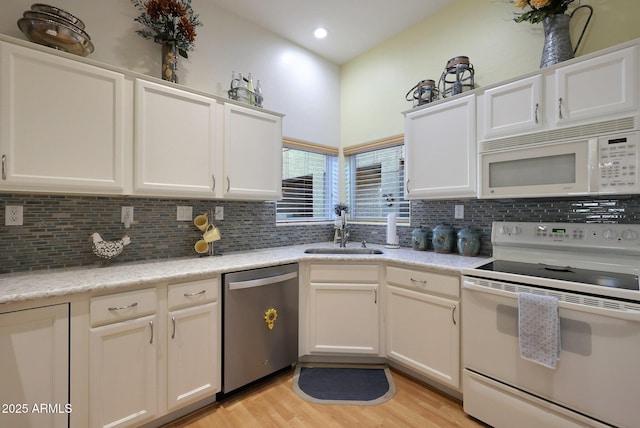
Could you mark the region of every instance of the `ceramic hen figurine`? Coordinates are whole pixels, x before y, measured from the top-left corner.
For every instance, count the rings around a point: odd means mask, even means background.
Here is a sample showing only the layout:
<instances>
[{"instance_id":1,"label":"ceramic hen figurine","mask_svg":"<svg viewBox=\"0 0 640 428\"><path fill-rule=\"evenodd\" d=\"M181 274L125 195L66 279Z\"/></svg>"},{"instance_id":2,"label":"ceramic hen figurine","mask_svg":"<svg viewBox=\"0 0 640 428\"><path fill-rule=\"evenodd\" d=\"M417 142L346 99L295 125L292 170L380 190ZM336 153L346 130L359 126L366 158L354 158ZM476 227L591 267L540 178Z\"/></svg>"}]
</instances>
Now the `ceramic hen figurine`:
<instances>
[{"instance_id":1,"label":"ceramic hen figurine","mask_svg":"<svg viewBox=\"0 0 640 428\"><path fill-rule=\"evenodd\" d=\"M92 245L93 249L93 253L97 256L101 258L109 260L119 255L123 251L124 247L130 243L130 238L126 235L121 239L110 241L106 241L101 237L99 233L93 233L91 236L93 243Z\"/></svg>"}]
</instances>

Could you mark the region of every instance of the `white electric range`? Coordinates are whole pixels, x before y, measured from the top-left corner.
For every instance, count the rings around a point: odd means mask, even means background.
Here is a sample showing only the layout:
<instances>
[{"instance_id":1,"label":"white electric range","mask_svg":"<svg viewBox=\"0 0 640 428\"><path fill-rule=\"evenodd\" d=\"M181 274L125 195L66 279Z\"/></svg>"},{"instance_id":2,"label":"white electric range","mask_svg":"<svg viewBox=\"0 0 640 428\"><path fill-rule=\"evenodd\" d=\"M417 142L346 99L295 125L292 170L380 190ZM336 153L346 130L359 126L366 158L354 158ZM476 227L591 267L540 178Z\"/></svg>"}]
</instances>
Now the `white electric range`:
<instances>
[{"instance_id":1,"label":"white electric range","mask_svg":"<svg viewBox=\"0 0 640 428\"><path fill-rule=\"evenodd\" d=\"M464 368L463 377L464 411L496 428L503 427L636 427L640 426L640 382L639 373L640 355L640 224L603 224L495 222L492 229L493 258L477 268L463 270L462 308ZM521 292L557 298L561 343L558 364L552 369L520 357L518 331L518 303Z\"/></svg>"}]
</instances>

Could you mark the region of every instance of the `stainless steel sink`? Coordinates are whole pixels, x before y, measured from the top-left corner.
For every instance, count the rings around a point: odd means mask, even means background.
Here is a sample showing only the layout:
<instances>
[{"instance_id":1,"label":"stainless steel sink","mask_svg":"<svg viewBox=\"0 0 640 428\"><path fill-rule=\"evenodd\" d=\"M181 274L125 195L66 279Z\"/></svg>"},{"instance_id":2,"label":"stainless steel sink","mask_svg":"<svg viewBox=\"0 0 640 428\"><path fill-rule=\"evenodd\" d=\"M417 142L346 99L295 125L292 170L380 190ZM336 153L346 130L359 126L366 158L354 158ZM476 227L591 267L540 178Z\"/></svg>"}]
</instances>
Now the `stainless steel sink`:
<instances>
[{"instance_id":1,"label":"stainless steel sink","mask_svg":"<svg viewBox=\"0 0 640 428\"><path fill-rule=\"evenodd\" d=\"M362 248L309 248L304 251L305 253L310 254L331 254L329 255L338 254L355 254L370 255L383 254L383 251L378 249Z\"/></svg>"}]
</instances>

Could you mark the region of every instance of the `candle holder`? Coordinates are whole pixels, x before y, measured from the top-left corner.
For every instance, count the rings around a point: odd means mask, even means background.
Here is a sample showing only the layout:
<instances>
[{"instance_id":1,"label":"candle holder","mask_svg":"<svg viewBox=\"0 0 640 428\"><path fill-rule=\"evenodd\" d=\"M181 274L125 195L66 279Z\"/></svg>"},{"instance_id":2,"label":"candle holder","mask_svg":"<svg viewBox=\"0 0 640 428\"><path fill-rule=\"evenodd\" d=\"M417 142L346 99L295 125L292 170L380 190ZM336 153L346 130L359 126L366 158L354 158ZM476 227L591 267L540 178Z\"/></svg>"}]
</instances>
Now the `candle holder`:
<instances>
[{"instance_id":1,"label":"candle holder","mask_svg":"<svg viewBox=\"0 0 640 428\"><path fill-rule=\"evenodd\" d=\"M467 90L471 90L475 88L474 77L474 69L467 56L458 56L449 60L441 76L438 86L440 89L440 93L443 98L459 94Z\"/></svg>"}]
</instances>

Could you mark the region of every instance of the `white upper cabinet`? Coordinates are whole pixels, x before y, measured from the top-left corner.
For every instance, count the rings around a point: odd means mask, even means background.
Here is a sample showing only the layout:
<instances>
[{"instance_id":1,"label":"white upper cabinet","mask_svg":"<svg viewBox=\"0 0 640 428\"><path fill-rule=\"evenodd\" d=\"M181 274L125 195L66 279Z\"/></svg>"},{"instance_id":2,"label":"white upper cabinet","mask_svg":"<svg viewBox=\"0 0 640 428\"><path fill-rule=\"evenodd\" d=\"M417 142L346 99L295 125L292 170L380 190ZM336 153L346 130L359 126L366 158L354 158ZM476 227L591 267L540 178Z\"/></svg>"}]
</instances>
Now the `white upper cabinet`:
<instances>
[{"instance_id":1,"label":"white upper cabinet","mask_svg":"<svg viewBox=\"0 0 640 428\"><path fill-rule=\"evenodd\" d=\"M238 199L277 200L281 198L282 192L282 125L280 116L258 111L229 103L225 104L224 119L224 197Z\"/></svg>"},{"instance_id":2,"label":"white upper cabinet","mask_svg":"<svg viewBox=\"0 0 640 428\"><path fill-rule=\"evenodd\" d=\"M562 125L588 119L597 119L638 108L638 46L630 47L557 69L555 75L555 96L550 100L553 106L552 110L555 114L555 124Z\"/></svg>"},{"instance_id":3,"label":"white upper cabinet","mask_svg":"<svg viewBox=\"0 0 640 428\"><path fill-rule=\"evenodd\" d=\"M473 94L453 99L407 113L405 117L405 140L407 175L405 194L406 199L430 199L454 197L475 197L477 193L476 184L476 96Z\"/></svg>"},{"instance_id":4,"label":"white upper cabinet","mask_svg":"<svg viewBox=\"0 0 640 428\"><path fill-rule=\"evenodd\" d=\"M247 106L239 106L220 98L178 88L148 79L141 79L127 71L119 72L89 64L83 58L71 59L67 55L0 41L0 190L27 192L142 195L187 198L224 198L244 200L276 200L281 199L282 115Z\"/></svg>"},{"instance_id":5,"label":"white upper cabinet","mask_svg":"<svg viewBox=\"0 0 640 428\"><path fill-rule=\"evenodd\" d=\"M0 180L0 190L117 194L125 193L125 147L132 139L126 135L126 108L125 77L121 74L59 56L7 43L0 42L0 155L2 159L2 176Z\"/></svg>"},{"instance_id":6,"label":"white upper cabinet","mask_svg":"<svg viewBox=\"0 0 640 428\"><path fill-rule=\"evenodd\" d=\"M199 197L213 198L215 194L215 186L222 186L222 173L216 170L216 159L218 155L216 134L217 130L216 115L217 101L214 99L143 80L135 79L135 177L134 192L138 194L168 196Z\"/></svg>"},{"instance_id":7,"label":"white upper cabinet","mask_svg":"<svg viewBox=\"0 0 640 428\"><path fill-rule=\"evenodd\" d=\"M478 115L478 135L484 139L530 131L536 131L542 127L542 121L543 80L541 75L537 75L486 90L478 99L483 108L479 108Z\"/></svg>"},{"instance_id":8,"label":"white upper cabinet","mask_svg":"<svg viewBox=\"0 0 640 428\"><path fill-rule=\"evenodd\" d=\"M632 117L638 114L639 100L639 79L638 46L634 45L582 60L577 60L568 65L560 64L540 71L536 74L495 87L487 89L478 94L478 136L480 142L508 137L515 137L518 143L539 143L600 132L601 126L577 129L583 125L597 125L606 121ZM518 137L530 134L532 138L519 141ZM482 144L488 148L495 146L491 144ZM501 143L495 147L506 147ZM617 131L626 129L612 128Z\"/></svg>"}]
</instances>

